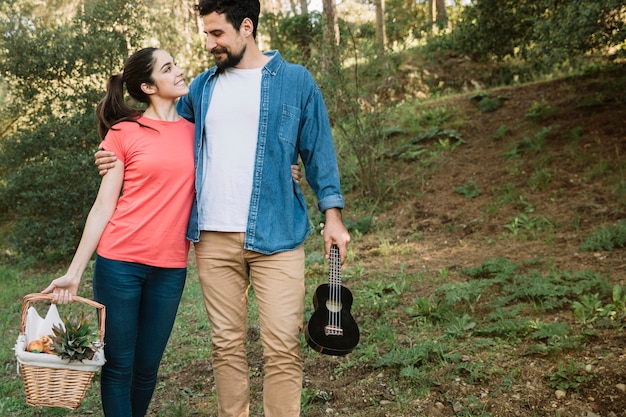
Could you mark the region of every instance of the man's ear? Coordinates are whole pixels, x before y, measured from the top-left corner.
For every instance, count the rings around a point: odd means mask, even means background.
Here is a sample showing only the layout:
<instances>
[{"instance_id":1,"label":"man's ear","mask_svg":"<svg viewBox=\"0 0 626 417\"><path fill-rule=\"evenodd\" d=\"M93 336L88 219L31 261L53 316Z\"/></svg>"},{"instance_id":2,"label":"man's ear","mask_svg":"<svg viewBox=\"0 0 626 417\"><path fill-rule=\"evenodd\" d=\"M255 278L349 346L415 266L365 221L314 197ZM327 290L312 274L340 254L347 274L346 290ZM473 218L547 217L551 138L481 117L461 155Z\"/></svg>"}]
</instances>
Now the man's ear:
<instances>
[{"instance_id":1,"label":"man's ear","mask_svg":"<svg viewBox=\"0 0 626 417\"><path fill-rule=\"evenodd\" d=\"M152 84L146 83L142 83L141 85L141 89L145 94L150 95L156 93L156 86Z\"/></svg>"},{"instance_id":2,"label":"man's ear","mask_svg":"<svg viewBox=\"0 0 626 417\"><path fill-rule=\"evenodd\" d=\"M240 26L240 33L241 31L244 36L249 36L253 34L254 25L251 19L249 18L244 18Z\"/></svg>"}]
</instances>

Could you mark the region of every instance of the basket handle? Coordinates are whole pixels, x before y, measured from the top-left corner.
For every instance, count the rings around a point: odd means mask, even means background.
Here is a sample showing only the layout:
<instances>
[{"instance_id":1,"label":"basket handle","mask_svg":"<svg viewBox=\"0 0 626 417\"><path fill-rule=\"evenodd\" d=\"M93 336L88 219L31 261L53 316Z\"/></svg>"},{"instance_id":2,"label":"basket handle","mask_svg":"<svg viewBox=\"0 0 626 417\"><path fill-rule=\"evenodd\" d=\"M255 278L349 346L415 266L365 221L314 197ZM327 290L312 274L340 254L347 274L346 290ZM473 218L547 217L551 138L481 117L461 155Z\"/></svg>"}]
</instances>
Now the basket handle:
<instances>
[{"instance_id":1,"label":"basket handle","mask_svg":"<svg viewBox=\"0 0 626 417\"><path fill-rule=\"evenodd\" d=\"M31 302L38 301L47 301L54 302L55 298L53 294L35 293L24 295L22 303L22 309L20 331L21 335L25 333L25 329L27 312ZM98 318L99 324L98 337L100 342L104 343L106 309L104 305L92 300L87 299L79 296L72 296L74 301L83 303L98 309Z\"/></svg>"}]
</instances>

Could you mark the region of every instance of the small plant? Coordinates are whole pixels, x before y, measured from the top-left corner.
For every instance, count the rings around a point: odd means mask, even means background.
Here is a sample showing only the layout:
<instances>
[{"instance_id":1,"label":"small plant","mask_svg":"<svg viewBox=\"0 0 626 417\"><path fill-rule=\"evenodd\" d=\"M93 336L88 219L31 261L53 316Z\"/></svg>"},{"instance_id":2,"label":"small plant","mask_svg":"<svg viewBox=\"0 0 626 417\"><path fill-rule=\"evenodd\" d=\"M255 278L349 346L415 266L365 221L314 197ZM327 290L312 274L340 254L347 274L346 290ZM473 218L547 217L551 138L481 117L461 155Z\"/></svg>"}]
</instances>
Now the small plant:
<instances>
[{"instance_id":1,"label":"small plant","mask_svg":"<svg viewBox=\"0 0 626 417\"><path fill-rule=\"evenodd\" d=\"M54 353L63 359L68 359L71 361L82 361L86 359L91 359L97 349L94 343L94 335L89 326L89 318L85 317L84 313L81 313L80 320L67 317L63 320L64 326L54 324L52 329L54 334L52 337Z\"/></svg>"},{"instance_id":2,"label":"small plant","mask_svg":"<svg viewBox=\"0 0 626 417\"><path fill-rule=\"evenodd\" d=\"M529 180L530 187L535 191L539 190L543 190L547 188L550 183L552 179L552 175L548 169L542 168L544 169L537 169L532 175Z\"/></svg>"},{"instance_id":3,"label":"small plant","mask_svg":"<svg viewBox=\"0 0 626 417\"><path fill-rule=\"evenodd\" d=\"M466 143L461 134L455 130L449 129L442 129L438 127L434 127L426 130L413 137L408 141L389 153L389 157L403 159L405 160L422 159L428 151L422 146L422 142L431 141L435 141L435 147L442 151L452 151L462 144Z\"/></svg>"},{"instance_id":4,"label":"small plant","mask_svg":"<svg viewBox=\"0 0 626 417\"><path fill-rule=\"evenodd\" d=\"M494 258L485 260L481 265L474 267L462 269L462 273L476 279L498 279L504 282L508 281L512 277L518 275L518 270L519 266L505 258Z\"/></svg>"},{"instance_id":5,"label":"small plant","mask_svg":"<svg viewBox=\"0 0 626 417\"><path fill-rule=\"evenodd\" d=\"M470 315L465 313L460 316L451 317L449 325L445 328L444 332L445 334L454 338L462 338L471 337L473 329L476 327L477 323Z\"/></svg>"},{"instance_id":6,"label":"small plant","mask_svg":"<svg viewBox=\"0 0 626 417\"><path fill-rule=\"evenodd\" d=\"M572 128L571 128L568 134L568 139L573 142L578 142L581 138L584 131L584 129L580 126L576 126Z\"/></svg>"},{"instance_id":7,"label":"small plant","mask_svg":"<svg viewBox=\"0 0 626 417\"><path fill-rule=\"evenodd\" d=\"M404 311L411 316L415 317L422 316L426 317L430 316L433 311L435 310L435 306L432 306L429 299L421 296L413 300L413 305L408 307L404 308Z\"/></svg>"},{"instance_id":8,"label":"small plant","mask_svg":"<svg viewBox=\"0 0 626 417\"><path fill-rule=\"evenodd\" d=\"M326 402L332 400L332 394L325 391L305 387L302 391L301 398L301 402L303 406L307 408L316 402Z\"/></svg>"},{"instance_id":9,"label":"small plant","mask_svg":"<svg viewBox=\"0 0 626 417\"><path fill-rule=\"evenodd\" d=\"M623 288L618 284L614 284L612 291L612 303L608 304L603 307L602 311L606 317L608 317L611 321L618 320L622 320L626 314L626 294Z\"/></svg>"},{"instance_id":10,"label":"small plant","mask_svg":"<svg viewBox=\"0 0 626 417\"><path fill-rule=\"evenodd\" d=\"M503 157L508 160L519 159L521 158L521 151L518 143L513 143L507 150L502 153Z\"/></svg>"},{"instance_id":11,"label":"small plant","mask_svg":"<svg viewBox=\"0 0 626 417\"><path fill-rule=\"evenodd\" d=\"M499 187L498 191L499 195L496 201L501 204L506 204L510 203L515 202L521 198L522 198L520 191L514 183L509 182Z\"/></svg>"},{"instance_id":12,"label":"small plant","mask_svg":"<svg viewBox=\"0 0 626 417\"><path fill-rule=\"evenodd\" d=\"M524 213L533 213L535 210L531 202L529 202L523 195L519 195L517 203L516 201L516 207L523 209Z\"/></svg>"},{"instance_id":13,"label":"small plant","mask_svg":"<svg viewBox=\"0 0 626 417\"><path fill-rule=\"evenodd\" d=\"M493 112L502 107L503 103L503 97L494 97L486 93L481 92L475 93L468 97L472 100L478 102L478 107L481 113L486 113Z\"/></svg>"},{"instance_id":14,"label":"small plant","mask_svg":"<svg viewBox=\"0 0 626 417\"><path fill-rule=\"evenodd\" d=\"M626 312L626 295L621 285L615 284L612 289L612 303L604 305L601 301L599 295L596 293L592 295L582 295L579 301L572 303L572 311L579 321L584 324L590 324L596 322L598 326L606 326L608 318L609 323L616 321L620 324L623 319Z\"/></svg>"},{"instance_id":15,"label":"small plant","mask_svg":"<svg viewBox=\"0 0 626 417\"><path fill-rule=\"evenodd\" d=\"M444 280L448 278L449 274L449 269L447 268L439 268L437 272L440 278Z\"/></svg>"},{"instance_id":16,"label":"small plant","mask_svg":"<svg viewBox=\"0 0 626 417\"><path fill-rule=\"evenodd\" d=\"M435 386L439 385L435 377L431 375L431 373L416 366L409 365L401 368L399 375L401 378L405 378L411 380L411 390L418 396L424 396Z\"/></svg>"},{"instance_id":17,"label":"small plant","mask_svg":"<svg viewBox=\"0 0 626 417\"><path fill-rule=\"evenodd\" d=\"M490 97L486 97L480 101L478 105L481 113L488 113L493 112L502 107L502 101L497 98Z\"/></svg>"},{"instance_id":18,"label":"small plant","mask_svg":"<svg viewBox=\"0 0 626 417\"><path fill-rule=\"evenodd\" d=\"M612 290L612 298L613 304L611 305L613 309L621 312L626 312L626 293L620 285L616 284Z\"/></svg>"},{"instance_id":19,"label":"small plant","mask_svg":"<svg viewBox=\"0 0 626 417\"><path fill-rule=\"evenodd\" d=\"M522 154L529 152L536 153L536 154L544 152L548 136L554 132L558 132L559 125L550 125L543 128L532 136L525 136L520 140L511 144L511 146L501 155L508 160L517 159L521 158Z\"/></svg>"},{"instance_id":20,"label":"small plant","mask_svg":"<svg viewBox=\"0 0 626 417\"><path fill-rule=\"evenodd\" d=\"M461 376L467 383L472 384L479 382L483 382L489 380L490 376L485 364L481 361L476 362L470 361L461 362L454 366L453 372L457 375Z\"/></svg>"},{"instance_id":21,"label":"small plant","mask_svg":"<svg viewBox=\"0 0 626 417\"><path fill-rule=\"evenodd\" d=\"M557 110L551 106L549 104L544 98L541 102L535 101L529 106L525 113L525 118L533 120L542 120L554 114Z\"/></svg>"},{"instance_id":22,"label":"small plant","mask_svg":"<svg viewBox=\"0 0 626 417\"><path fill-rule=\"evenodd\" d=\"M466 143L462 139L460 140L454 135L454 131L447 131L452 132L453 136L439 138L435 145L435 148L440 150L444 152L449 152L453 151L463 143ZM450 142L452 137L456 142Z\"/></svg>"},{"instance_id":23,"label":"small plant","mask_svg":"<svg viewBox=\"0 0 626 417\"><path fill-rule=\"evenodd\" d=\"M469 180L466 184L453 188L453 192L463 195L467 199L471 199L480 196L482 193L482 191L474 180Z\"/></svg>"},{"instance_id":24,"label":"small plant","mask_svg":"<svg viewBox=\"0 0 626 417\"><path fill-rule=\"evenodd\" d=\"M576 107L579 108L586 108L593 107L601 105L605 102L605 98L603 94L598 92L589 96L588 96L578 103Z\"/></svg>"},{"instance_id":25,"label":"small plant","mask_svg":"<svg viewBox=\"0 0 626 417\"><path fill-rule=\"evenodd\" d=\"M572 310L577 319L584 324L589 324L595 321L600 313L602 312L602 304L598 293L589 295L585 294L580 297L580 300L572 303Z\"/></svg>"},{"instance_id":26,"label":"small plant","mask_svg":"<svg viewBox=\"0 0 626 417\"><path fill-rule=\"evenodd\" d=\"M389 367L393 366L408 367L413 367L421 365L425 365L431 363L439 364L445 362L444 346L441 343L434 341L425 341L421 343L417 343L409 347L397 346L387 353L381 355L374 364L375 367Z\"/></svg>"},{"instance_id":27,"label":"small plant","mask_svg":"<svg viewBox=\"0 0 626 417\"><path fill-rule=\"evenodd\" d=\"M509 127L503 124L499 126L493 137L494 140L499 140L503 138L506 134L510 132L510 131Z\"/></svg>"},{"instance_id":28,"label":"small plant","mask_svg":"<svg viewBox=\"0 0 626 417\"><path fill-rule=\"evenodd\" d=\"M571 328L567 323L561 322L542 323L540 320L534 320L531 325L533 329L531 336L537 343L532 346L528 349L527 354L532 354L536 353L543 354L555 354L566 349L575 348L578 341L576 336L571 335Z\"/></svg>"},{"instance_id":29,"label":"small plant","mask_svg":"<svg viewBox=\"0 0 626 417\"><path fill-rule=\"evenodd\" d=\"M571 360L567 366L560 362L556 371L547 374L548 381L547 385L554 389L566 391L570 388L577 391L581 383L592 380L592 376L587 373L583 367L579 366Z\"/></svg>"},{"instance_id":30,"label":"small plant","mask_svg":"<svg viewBox=\"0 0 626 417\"><path fill-rule=\"evenodd\" d=\"M428 127L437 126L441 126L452 117L449 111L446 107L436 107L429 109L425 109L423 110L419 119L422 126L430 126Z\"/></svg>"},{"instance_id":31,"label":"small plant","mask_svg":"<svg viewBox=\"0 0 626 417\"><path fill-rule=\"evenodd\" d=\"M471 281L459 282L455 282L447 283L436 289L434 293L437 295L443 295L446 304L451 305L456 304L461 302L466 303L467 307L473 312L476 305L485 291L492 283L488 280L469 280Z\"/></svg>"},{"instance_id":32,"label":"small plant","mask_svg":"<svg viewBox=\"0 0 626 417\"><path fill-rule=\"evenodd\" d=\"M580 251L611 251L614 249L626 246L626 221L622 220L617 223L597 230L580 245Z\"/></svg>"},{"instance_id":33,"label":"small plant","mask_svg":"<svg viewBox=\"0 0 626 417\"><path fill-rule=\"evenodd\" d=\"M620 180L619 183L612 187L612 191L616 196L618 201L621 201L622 203L626 203L626 181L624 180Z\"/></svg>"},{"instance_id":34,"label":"small plant","mask_svg":"<svg viewBox=\"0 0 626 417\"><path fill-rule=\"evenodd\" d=\"M525 213L521 213L520 215L510 218L511 222L503 226L517 236L521 231L534 231L532 230L542 231L553 228L554 226L552 222L545 218L541 216L529 216Z\"/></svg>"}]
</instances>

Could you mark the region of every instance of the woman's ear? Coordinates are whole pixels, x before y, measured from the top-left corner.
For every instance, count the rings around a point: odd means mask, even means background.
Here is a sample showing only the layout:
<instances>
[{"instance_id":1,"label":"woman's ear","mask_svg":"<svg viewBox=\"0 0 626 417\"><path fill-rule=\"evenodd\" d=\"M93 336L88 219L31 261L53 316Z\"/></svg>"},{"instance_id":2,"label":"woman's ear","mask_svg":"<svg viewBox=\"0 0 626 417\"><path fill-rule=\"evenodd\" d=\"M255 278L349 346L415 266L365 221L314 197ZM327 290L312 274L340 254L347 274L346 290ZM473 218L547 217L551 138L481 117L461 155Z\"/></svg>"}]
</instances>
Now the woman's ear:
<instances>
[{"instance_id":1,"label":"woman's ear","mask_svg":"<svg viewBox=\"0 0 626 417\"><path fill-rule=\"evenodd\" d=\"M142 83L141 85L141 89L145 94L150 95L156 93L156 86L152 84L146 83Z\"/></svg>"}]
</instances>

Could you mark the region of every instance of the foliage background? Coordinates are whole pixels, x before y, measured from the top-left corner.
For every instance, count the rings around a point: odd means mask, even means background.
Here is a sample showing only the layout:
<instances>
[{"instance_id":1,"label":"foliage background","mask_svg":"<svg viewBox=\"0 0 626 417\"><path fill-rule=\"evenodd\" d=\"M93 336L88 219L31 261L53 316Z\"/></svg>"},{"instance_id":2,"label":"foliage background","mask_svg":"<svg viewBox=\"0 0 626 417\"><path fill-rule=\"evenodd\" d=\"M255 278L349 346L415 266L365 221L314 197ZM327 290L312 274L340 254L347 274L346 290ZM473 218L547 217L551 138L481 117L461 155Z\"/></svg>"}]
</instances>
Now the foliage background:
<instances>
[{"instance_id":1,"label":"foliage background","mask_svg":"<svg viewBox=\"0 0 626 417\"><path fill-rule=\"evenodd\" d=\"M119 72L128 53L141 47L158 46L173 52L189 79L212 64L204 48L201 27L188 0L165 1L75 0L6 0L0 3L1 62L0 101L0 224L5 236L0 243L23 262L54 263L70 257L79 239L84 220L94 198L99 181L92 163L98 145L94 112L109 73ZM468 86L447 84L445 80L430 78L426 68L446 56L461 56L468 60L491 63L501 75L479 81L484 86L524 81L559 71L572 71L583 62L610 62L623 56L625 8L619 0L584 1L476 0L465 6L460 1L448 2L449 23L435 30L428 20L428 1L388 0L384 15L387 31L384 57L376 46L375 3L368 1L345 1L337 5L341 42L338 48L330 48L323 39L324 15L316 10L303 16L295 5L266 1L260 30L263 49L278 48L287 59L307 65L324 91L334 128L345 190L357 192L357 202L372 213L392 189L386 176L383 148L396 124L388 118L390 109L402 105L416 87L397 75L404 55L417 48L430 52L429 62L416 62L415 74L426 97L462 90ZM329 53L333 67L323 67Z\"/></svg>"}]
</instances>

